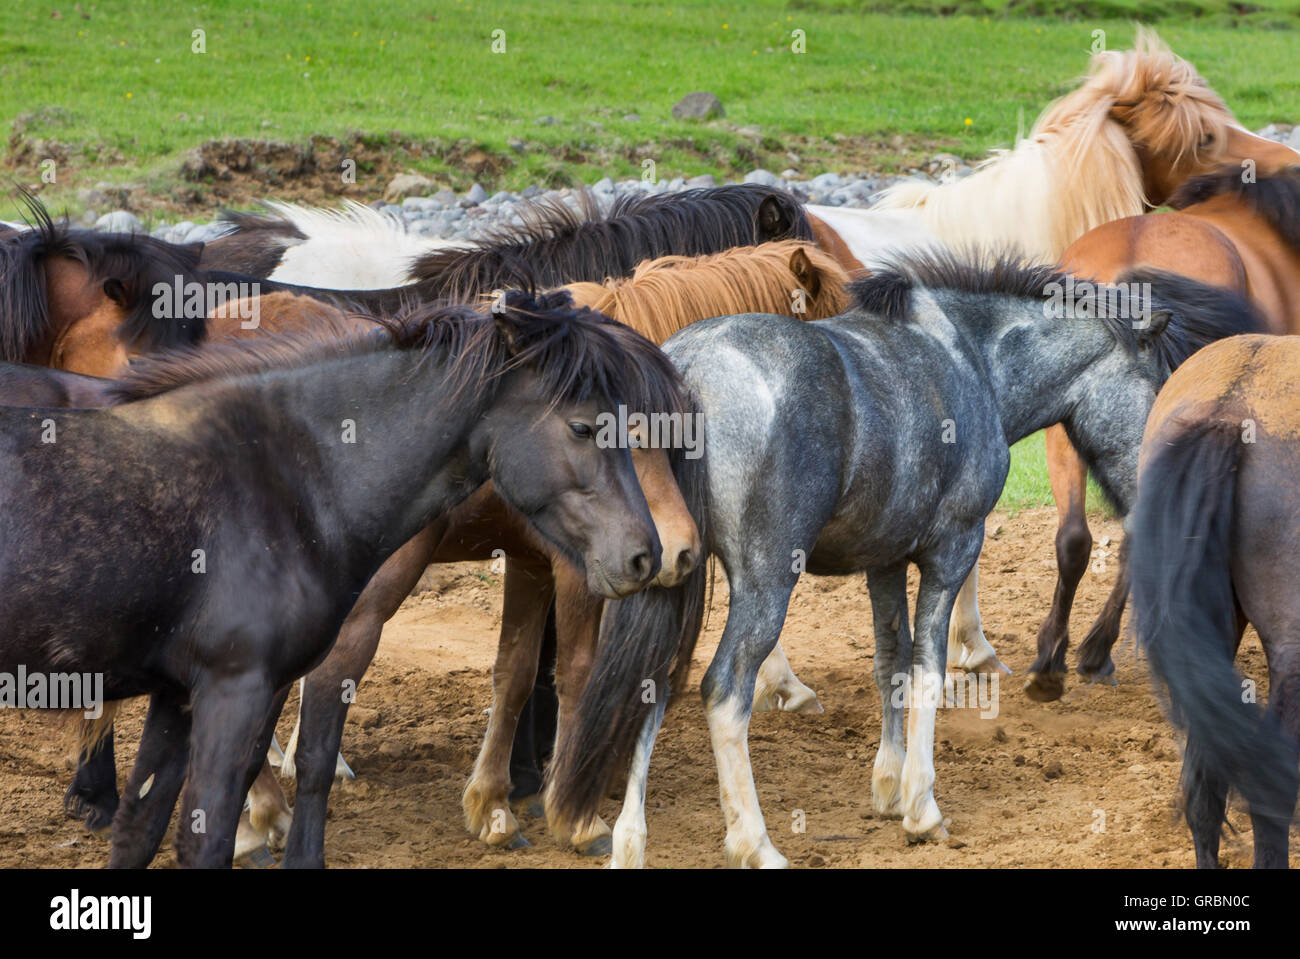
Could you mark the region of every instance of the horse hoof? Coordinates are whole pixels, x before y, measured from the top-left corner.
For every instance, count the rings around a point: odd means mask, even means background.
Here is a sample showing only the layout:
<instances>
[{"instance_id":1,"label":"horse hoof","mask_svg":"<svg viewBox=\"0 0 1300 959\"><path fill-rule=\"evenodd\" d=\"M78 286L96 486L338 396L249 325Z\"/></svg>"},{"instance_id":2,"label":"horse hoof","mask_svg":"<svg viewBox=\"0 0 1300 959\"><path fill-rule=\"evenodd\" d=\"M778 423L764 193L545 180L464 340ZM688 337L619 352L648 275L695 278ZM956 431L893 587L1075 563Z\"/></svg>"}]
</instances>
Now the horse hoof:
<instances>
[{"instance_id":1,"label":"horse hoof","mask_svg":"<svg viewBox=\"0 0 1300 959\"><path fill-rule=\"evenodd\" d=\"M1090 685L1097 685L1114 687L1118 686L1118 682L1113 672L1107 672L1095 674L1080 672L1080 676Z\"/></svg>"},{"instance_id":2,"label":"horse hoof","mask_svg":"<svg viewBox=\"0 0 1300 959\"><path fill-rule=\"evenodd\" d=\"M110 829L115 812L92 807L84 818L84 826L92 833L97 833Z\"/></svg>"},{"instance_id":3,"label":"horse hoof","mask_svg":"<svg viewBox=\"0 0 1300 959\"><path fill-rule=\"evenodd\" d=\"M579 854L586 857L599 857L609 855L613 852L612 836L608 833L595 838L582 847L577 849Z\"/></svg>"},{"instance_id":4,"label":"horse hoof","mask_svg":"<svg viewBox=\"0 0 1300 959\"><path fill-rule=\"evenodd\" d=\"M507 850L515 850L530 847L531 843L525 838L521 832L515 832L501 847Z\"/></svg>"},{"instance_id":5,"label":"horse hoof","mask_svg":"<svg viewBox=\"0 0 1300 959\"><path fill-rule=\"evenodd\" d=\"M814 693L805 698L782 701L780 708L783 711L800 714L811 715L822 714L826 711Z\"/></svg>"},{"instance_id":6,"label":"horse hoof","mask_svg":"<svg viewBox=\"0 0 1300 959\"><path fill-rule=\"evenodd\" d=\"M974 663L967 664L961 667L967 673L1010 676L1014 672L997 658L995 654Z\"/></svg>"},{"instance_id":7,"label":"horse hoof","mask_svg":"<svg viewBox=\"0 0 1300 959\"><path fill-rule=\"evenodd\" d=\"M511 800L511 804L516 814L535 819L545 819L545 810L541 795L536 793L531 795Z\"/></svg>"},{"instance_id":8,"label":"horse hoof","mask_svg":"<svg viewBox=\"0 0 1300 959\"><path fill-rule=\"evenodd\" d=\"M930 829L915 833L904 830L908 845L916 845L931 842L939 842L947 840L950 836L942 822Z\"/></svg>"},{"instance_id":9,"label":"horse hoof","mask_svg":"<svg viewBox=\"0 0 1300 959\"><path fill-rule=\"evenodd\" d=\"M1039 702L1052 702L1060 699L1065 689L1065 673L1046 673L1030 672L1028 680L1024 687L1024 691L1030 699Z\"/></svg>"},{"instance_id":10,"label":"horse hoof","mask_svg":"<svg viewBox=\"0 0 1300 959\"><path fill-rule=\"evenodd\" d=\"M237 859L236 864L244 868L267 868L275 865L275 859L266 844L255 848Z\"/></svg>"}]
</instances>

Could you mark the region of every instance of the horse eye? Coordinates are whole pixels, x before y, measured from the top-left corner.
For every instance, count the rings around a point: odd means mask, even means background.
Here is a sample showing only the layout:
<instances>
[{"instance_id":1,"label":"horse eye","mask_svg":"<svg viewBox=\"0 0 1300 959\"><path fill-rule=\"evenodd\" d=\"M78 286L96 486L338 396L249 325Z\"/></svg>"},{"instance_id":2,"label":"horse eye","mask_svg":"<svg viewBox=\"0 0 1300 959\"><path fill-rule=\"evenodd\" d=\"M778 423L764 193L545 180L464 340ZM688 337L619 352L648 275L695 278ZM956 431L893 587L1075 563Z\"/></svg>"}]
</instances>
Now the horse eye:
<instances>
[{"instance_id":1,"label":"horse eye","mask_svg":"<svg viewBox=\"0 0 1300 959\"><path fill-rule=\"evenodd\" d=\"M593 434L592 429L589 425L579 422L570 422L569 427L574 436L581 439L589 439Z\"/></svg>"},{"instance_id":2,"label":"horse eye","mask_svg":"<svg viewBox=\"0 0 1300 959\"><path fill-rule=\"evenodd\" d=\"M1207 148L1213 145L1215 141L1215 135L1212 133L1208 133L1203 136L1200 144L1202 148Z\"/></svg>"}]
</instances>

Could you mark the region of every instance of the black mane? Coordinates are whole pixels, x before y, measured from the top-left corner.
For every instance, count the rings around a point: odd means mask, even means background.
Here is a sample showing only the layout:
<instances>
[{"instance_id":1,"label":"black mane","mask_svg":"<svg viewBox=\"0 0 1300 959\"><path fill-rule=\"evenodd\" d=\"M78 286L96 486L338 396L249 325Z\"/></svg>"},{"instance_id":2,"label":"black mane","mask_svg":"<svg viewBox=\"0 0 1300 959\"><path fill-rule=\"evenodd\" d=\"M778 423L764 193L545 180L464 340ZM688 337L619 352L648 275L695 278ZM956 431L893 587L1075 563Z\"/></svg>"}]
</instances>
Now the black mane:
<instances>
[{"instance_id":1,"label":"black mane","mask_svg":"<svg viewBox=\"0 0 1300 959\"><path fill-rule=\"evenodd\" d=\"M1300 167L1294 167L1275 173L1258 177L1255 182L1244 183L1240 166L1227 166L1217 171L1190 179L1179 188L1168 201L1168 205L1177 211L1219 196L1232 196L1261 217L1295 250L1300 251Z\"/></svg>"},{"instance_id":2,"label":"black mane","mask_svg":"<svg viewBox=\"0 0 1300 959\"><path fill-rule=\"evenodd\" d=\"M429 252L415 261L409 274L425 296L466 299L497 289L531 285L547 287L578 281L603 282L607 277L629 275L640 261L671 254L696 256L777 239L813 239L802 205L785 191L751 183L660 194L620 197L603 216L590 192L582 191L577 212L559 200L547 199L533 204L524 212L524 226L495 229L470 248Z\"/></svg>"},{"instance_id":3,"label":"black mane","mask_svg":"<svg viewBox=\"0 0 1300 959\"><path fill-rule=\"evenodd\" d=\"M1077 289L1093 289L1091 313L1129 353L1136 355L1139 349L1150 350L1156 378L1161 384L1190 355L1211 342L1232 335L1267 331L1265 320L1252 303L1235 292L1162 270L1136 267L1119 276L1115 284L1103 284L1070 275L1053 267L1029 263L1014 254L956 253L935 250L900 256L886 267L850 284L850 300L857 308L889 322L905 322L912 316L912 293L917 287L983 295L1000 295L1046 302L1053 296L1052 284L1065 288L1072 280ZM1149 303L1129 292L1134 283L1150 291ZM1135 324L1132 318L1148 311L1152 319L1149 328ZM1130 308L1124 316L1108 310L1111 303L1125 304Z\"/></svg>"},{"instance_id":4,"label":"black mane","mask_svg":"<svg viewBox=\"0 0 1300 959\"><path fill-rule=\"evenodd\" d=\"M419 305L394 318L374 318L375 328L342 336L334 329L308 330L190 347L140 359L112 388L113 403L125 403L156 396L191 384L311 365L336 358L390 349L409 350L447 357L446 384L452 393L485 388L495 378L524 365L539 375L542 390L556 401L578 402L595 393L642 411L684 411L688 406L678 373L658 347L631 329L587 308L575 309L567 290L536 295L510 290L489 315L463 305Z\"/></svg>"}]
</instances>

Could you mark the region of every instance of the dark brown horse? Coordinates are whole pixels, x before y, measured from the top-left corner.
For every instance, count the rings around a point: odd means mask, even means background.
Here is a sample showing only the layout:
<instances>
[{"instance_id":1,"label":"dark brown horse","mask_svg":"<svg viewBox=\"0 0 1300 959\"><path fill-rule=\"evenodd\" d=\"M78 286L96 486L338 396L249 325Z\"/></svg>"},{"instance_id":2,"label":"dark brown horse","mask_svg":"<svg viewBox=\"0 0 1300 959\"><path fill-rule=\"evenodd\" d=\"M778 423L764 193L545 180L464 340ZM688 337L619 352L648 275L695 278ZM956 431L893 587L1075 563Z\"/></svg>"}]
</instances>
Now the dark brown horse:
<instances>
[{"instance_id":1,"label":"dark brown horse","mask_svg":"<svg viewBox=\"0 0 1300 959\"><path fill-rule=\"evenodd\" d=\"M1155 267L1239 292L1255 305L1272 333L1300 333L1300 170L1294 169L1249 179L1238 166L1188 181L1169 201L1177 211L1117 220L1091 231L1067 248L1062 264L1074 273L1108 283L1135 267ZM1048 470L1060 517L1056 542L1059 574L1052 607L1040 630L1036 657L1025 690L1033 700L1057 700L1064 690L1069 616L1077 586L1088 566L1092 543L1086 515L1086 469L1060 426L1047 430ZM1109 653L1118 637L1128 591L1127 564L1122 546L1118 578L1104 608L1079 648L1078 674L1092 681L1113 681L1114 666Z\"/></svg>"},{"instance_id":2,"label":"dark brown horse","mask_svg":"<svg viewBox=\"0 0 1300 959\"><path fill-rule=\"evenodd\" d=\"M1239 336L1209 346L1188 360L1164 386L1150 414L1141 453L1139 494L1131 528L1132 589L1138 638L1150 657L1152 672L1167 689L1172 720L1188 734L1183 767L1185 810L1200 868L1216 868L1228 790L1238 789L1249 805L1254 835L1254 866L1284 868L1288 866L1288 836L1296 805L1300 740L1300 612L1295 585L1300 581L1300 528L1295 507L1300 494L1300 346L1295 337ZM1255 626L1269 665L1269 701L1266 713L1257 706L1252 683L1237 672L1232 663L1247 623Z\"/></svg>"},{"instance_id":3,"label":"dark brown horse","mask_svg":"<svg viewBox=\"0 0 1300 959\"><path fill-rule=\"evenodd\" d=\"M591 589L616 596L642 587L657 574L659 545L626 448L595 443L598 417L622 404L648 411L687 409L676 373L651 344L594 313L571 310L567 297L512 298L491 319L465 310L424 311L347 341L306 337L211 348L143 365L117 390L124 404L107 410L59 411L57 443L41 443L42 419L27 411L0 409L0 588L7 600L0 618L0 664L101 673L108 701L147 693L153 698L142 744L114 823L112 865L145 866L156 851L182 785L188 781L176 851L182 865L230 865L243 796L260 768L288 683L323 658L356 597L392 550L491 477L499 491L552 541L582 558ZM288 865L319 862L299 821L289 841Z\"/></svg>"}]
</instances>

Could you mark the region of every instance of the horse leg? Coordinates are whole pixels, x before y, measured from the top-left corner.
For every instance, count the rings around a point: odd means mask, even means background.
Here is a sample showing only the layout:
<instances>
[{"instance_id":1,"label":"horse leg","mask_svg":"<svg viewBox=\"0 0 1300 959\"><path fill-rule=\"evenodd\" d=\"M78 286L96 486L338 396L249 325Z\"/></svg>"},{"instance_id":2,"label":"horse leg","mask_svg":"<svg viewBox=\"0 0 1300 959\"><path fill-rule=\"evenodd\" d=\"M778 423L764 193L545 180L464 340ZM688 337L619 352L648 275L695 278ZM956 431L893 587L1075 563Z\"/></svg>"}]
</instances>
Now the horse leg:
<instances>
[{"instance_id":1,"label":"horse leg","mask_svg":"<svg viewBox=\"0 0 1300 959\"><path fill-rule=\"evenodd\" d=\"M770 655L764 661L757 676L753 711L770 711L777 710L808 714L819 714L825 712L813 690L801 682L793 672L779 641Z\"/></svg>"},{"instance_id":2,"label":"horse leg","mask_svg":"<svg viewBox=\"0 0 1300 959\"><path fill-rule=\"evenodd\" d=\"M948 646L948 668L974 673L1010 675L1012 671L1000 661L994 649L983 634L978 604L978 563L973 569L958 594L949 629Z\"/></svg>"},{"instance_id":3,"label":"horse leg","mask_svg":"<svg viewBox=\"0 0 1300 959\"><path fill-rule=\"evenodd\" d=\"M295 779L297 774L295 758L301 727L302 700L306 682L306 676L299 679L300 697L295 724L285 751L281 751L274 736L268 758L269 763L280 766L282 776L289 779ZM355 780L355 774L340 751L336 759L335 774L336 780ZM279 764L274 758L276 753L279 753Z\"/></svg>"},{"instance_id":4,"label":"horse leg","mask_svg":"<svg viewBox=\"0 0 1300 959\"><path fill-rule=\"evenodd\" d=\"M113 821L109 866L113 868L146 868L153 859L165 833L187 772L191 720L184 695L178 692L160 692L152 696L135 762L128 777L124 794Z\"/></svg>"},{"instance_id":5,"label":"horse leg","mask_svg":"<svg viewBox=\"0 0 1300 959\"><path fill-rule=\"evenodd\" d=\"M725 852L729 867L785 868L788 864L767 835L754 783L748 748L748 732L754 686L760 665L776 645L785 617L793 585L769 586L746 571L732 575L730 608L722 639L701 684L701 688L719 779L721 803L727 828Z\"/></svg>"},{"instance_id":6,"label":"horse leg","mask_svg":"<svg viewBox=\"0 0 1300 959\"><path fill-rule=\"evenodd\" d=\"M553 600L544 627L542 643L534 685L521 711L510 755L509 778L512 785L508 800L534 818L545 818L542 796L544 766L554 749L558 703L556 698L554 677L557 653L556 624L556 608Z\"/></svg>"},{"instance_id":7,"label":"horse leg","mask_svg":"<svg viewBox=\"0 0 1300 959\"><path fill-rule=\"evenodd\" d=\"M574 720L580 696L587 684L594 661L604 604L603 600L588 591L584 574L567 561L557 558L552 567L555 578L557 621L557 654L555 672L555 685L557 697L557 736L563 736ZM610 853L612 848L611 830L601 817L597 816L591 821L575 825L571 835L564 837L582 856L602 856Z\"/></svg>"},{"instance_id":8,"label":"horse leg","mask_svg":"<svg viewBox=\"0 0 1300 959\"><path fill-rule=\"evenodd\" d=\"M434 522L397 550L367 584L341 628L335 644L323 662L305 677L300 700L300 734L293 754L297 788L293 819L281 867L324 868L325 817L329 792L334 781L343 729L349 705L378 647L384 625L410 593L432 557L446 524Z\"/></svg>"},{"instance_id":9,"label":"horse leg","mask_svg":"<svg viewBox=\"0 0 1300 959\"><path fill-rule=\"evenodd\" d=\"M113 729L111 727L103 739L89 754L79 754L77 769L64 797L65 811L70 818L83 819L87 830L96 831L109 828L120 802L117 786Z\"/></svg>"},{"instance_id":10,"label":"horse leg","mask_svg":"<svg viewBox=\"0 0 1300 959\"><path fill-rule=\"evenodd\" d=\"M645 793L652 750L663 719L668 696L658 697L654 708L647 717L637 740L630 766L623 807L613 829L612 840L613 848L609 868L640 868L644 867L647 836L645 817Z\"/></svg>"},{"instance_id":11,"label":"horse leg","mask_svg":"<svg viewBox=\"0 0 1300 959\"><path fill-rule=\"evenodd\" d=\"M1111 651L1119 636L1122 618L1130 589L1128 562L1129 545L1126 537L1121 543L1117 560L1118 566L1116 581L1099 615L1079 648L1079 661L1075 671L1090 682L1116 684L1114 677L1115 667L1110 655Z\"/></svg>"},{"instance_id":12,"label":"horse leg","mask_svg":"<svg viewBox=\"0 0 1300 959\"><path fill-rule=\"evenodd\" d=\"M901 677L905 678L913 651L908 618L907 563L900 564L868 573L868 589L872 607L875 641L874 676L882 704L882 725L880 743L873 765L872 782L872 803L876 815L886 818L902 818L901 790L902 774L906 751L903 729L903 705L898 693Z\"/></svg>"},{"instance_id":13,"label":"horse leg","mask_svg":"<svg viewBox=\"0 0 1300 959\"><path fill-rule=\"evenodd\" d=\"M983 539L983 521L977 527L945 540L940 553L919 563L921 575L918 591L907 726L906 757L903 764L901 787L904 831L910 843L947 838L947 832L933 793L935 774L933 763L933 746L938 704L944 688L945 660L951 614L957 593L978 559Z\"/></svg>"},{"instance_id":14,"label":"horse leg","mask_svg":"<svg viewBox=\"0 0 1300 959\"><path fill-rule=\"evenodd\" d=\"M528 845L509 806L509 754L521 711L534 682L544 628L554 591L550 562L544 557L523 559L507 556L502 625L493 675L493 704L482 746L461 802L469 832L487 844L512 849Z\"/></svg>"},{"instance_id":15,"label":"horse leg","mask_svg":"<svg viewBox=\"0 0 1300 959\"><path fill-rule=\"evenodd\" d=\"M1092 545L1092 539L1086 516L1087 467L1069 442L1064 427L1058 424L1046 430L1047 460L1050 484L1058 510L1058 529L1056 540L1058 575L1051 608L1039 631L1037 643L1037 656L1030 669L1024 689L1029 698L1041 702L1057 701L1064 692L1066 668L1065 656L1068 645L1069 617L1078 585L1087 567Z\"/></svg>"},{"instance_id":16,"label":"horse leg","mask_svg":"<svg viewBox=\"0 0 1300 959\"><path fill-rule=\"evenodd\" d=\"M175 842L178 864L188 868L229 868L233 862L236 835L246 793L266 755L273 726L288 690L275 691L264 676L252 672L210 679L193 699L189 773Z\"/></svg>"},{"instance_id":17,"label":"horse leg","mask_svg":"<svg viewBox=\"0 0 1300 959\"><path fill-rule=\"evenodd\" d=\"M281 849L292 825L292 812L269 762L264 760L260 765L255 779L249 791L250 812L249 819L252 828L265 839L267 846L272 849Z\"/></svg>"},{"instance_id":18,"label":"horse leg","mask_svg":"<svg viewBox=\"0 0 1300 959\"><path fill-rule=\"evenodd\" d=\"M1300 744L1300 649L1278 650L1278 646L1261 634L1265 649L1277 651L1270 658L1270 690L1267 721L1276 723L1290 741L1290 749L1276 760L1285 765L1291 778L1286 797L1281 801L1282 813L1275 809L1261 815L1252 809L1252 827L1254 843L1254 868L1285 869L1289 867L1289 833L1297 798L1296 770L1297 766L1297 748Z\"/></svg>"}]
</instances>

